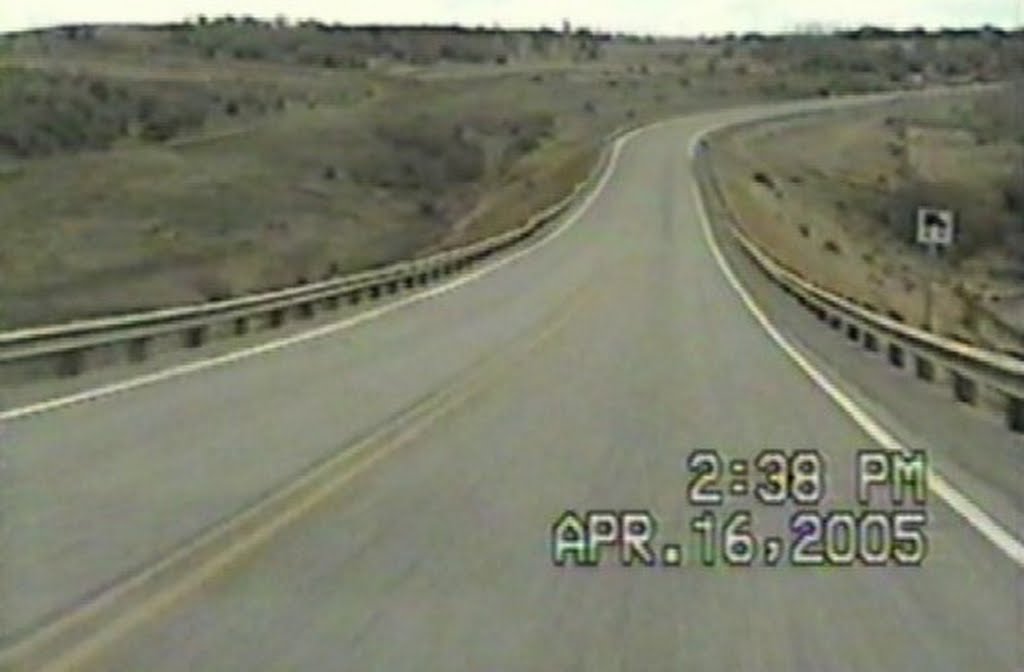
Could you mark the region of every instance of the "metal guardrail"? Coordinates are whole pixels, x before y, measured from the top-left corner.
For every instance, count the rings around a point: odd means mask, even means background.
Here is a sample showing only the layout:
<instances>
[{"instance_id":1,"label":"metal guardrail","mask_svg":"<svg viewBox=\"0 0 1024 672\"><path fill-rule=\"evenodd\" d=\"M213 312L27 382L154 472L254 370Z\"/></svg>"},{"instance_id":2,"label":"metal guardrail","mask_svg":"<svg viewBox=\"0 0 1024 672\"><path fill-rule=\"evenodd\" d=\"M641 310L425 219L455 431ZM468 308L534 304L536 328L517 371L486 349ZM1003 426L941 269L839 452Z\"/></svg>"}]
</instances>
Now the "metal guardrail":
<instances>
[{"instance_id":1,"label":"metal guardrail","mask_svg":"<svg viewBox=\"0 0 1024 672\"><path fill-rule=\"evenodd\" d=\"M889 364L901 368L912 368L916 377L927 382L949 383L956 401L986 408L1002 415L1009 430L1024 433L1024 361L1011 355L951 339L899 321L822 287L781 262L756 243L743 231L722 190L707 153L703 151L694 161L712 195L728 219L728 231L760 270L824 323L871 352L884 353ZM733 131L744 124L717 130L716 133Z\"/></svg>"},{"instance_id":2,"label":"metal guardrail","mask_svg":"<svg viewBox=\"0 0 1024 672\"><path fill-rule=\"evenodd\" d=\"M289 317L312 318L318 309L334 309L344 302L353 304L425 285L463 270L536 235L550 222L565 212L604 169L614 142L604 142L598 159L585 179L576 184L571 192L558 202L534 214L521 226L476 242L421 258L402 261L380 268L316 282L224 300L139 312L121 316L90 319L61 324L0 332L0 371L26 365L34 378L47 375L74 376L91 366L87 356L93 352L126 346L123 358L130 362L148 359L154 339L180 335L180 347L199 347L209 340L213 326L225 325L228 335L247 335L258 319L268 328L280 327ZM618 137L626 128L620 127L609 136L609 141Z\"/></svg>"},{"instance_id":3,"label":"metal guardrail","mask_svg":"<svg viewBox=\"0 0 1024 672\"><path fill-rule=\"evenodd\" d=\"M352 304L424 285L462 270L536 235L549 222L564 212L604 168L615 139L627 129L622 126L610 134L593 169L565 198L529 218L523 225L475 243L422 258L402 261L381 268L307 284L230 299L32 328L0 332L0 374L25 365L31 377L55 375L73 376L98 363L90 360L90 353L104 351L106 360L141 361L147 359L157 339L181 336L176 345L183 347L200 347L212 336L214 327L223 325L227 335L245 335L260 318L268 328L278 327L291 317L311 318L319 308L331 310L344 302ZM781 115L772 119L796 118L829 112L829 101L823 100L819 106ZM858 97L854 104L878 102L902 95L892 92ZM111 350L127 347L123 353L111 356ZM760 124L762 119L736 125ZM1023 372L1024 364L1014 361ZM997 367L1011 363L1001 360Z\"/></svg>"}]
</instances>

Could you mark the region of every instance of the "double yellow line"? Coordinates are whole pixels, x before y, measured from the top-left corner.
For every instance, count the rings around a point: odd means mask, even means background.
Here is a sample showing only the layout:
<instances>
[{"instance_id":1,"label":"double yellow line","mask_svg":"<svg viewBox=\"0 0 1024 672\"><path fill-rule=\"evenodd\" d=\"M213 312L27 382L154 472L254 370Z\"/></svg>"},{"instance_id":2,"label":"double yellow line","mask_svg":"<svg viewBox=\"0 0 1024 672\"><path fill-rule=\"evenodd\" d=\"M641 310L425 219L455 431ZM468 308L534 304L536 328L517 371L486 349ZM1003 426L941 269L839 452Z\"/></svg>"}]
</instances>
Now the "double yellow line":
<instances>
[{"instance_id":1,"label":"double yellow line","mask_svg":"<svg viewBox=\"0 0 1024 672\"><path fill-rule=\"evenodd\" d=\"M427 431L440 419L451 414L494 385L518 362L558 333L594 292L592 283L584 283L539 322L536 328L481 359L439 390L427 396L362 439L324 460L239 514L215 526L153 564L61 616L0 653L0 670L79 670L91 666L104 651L138 627L165 612L175 604L221 576L341 490L348 483Z\"/></svg>"}]
</instances>

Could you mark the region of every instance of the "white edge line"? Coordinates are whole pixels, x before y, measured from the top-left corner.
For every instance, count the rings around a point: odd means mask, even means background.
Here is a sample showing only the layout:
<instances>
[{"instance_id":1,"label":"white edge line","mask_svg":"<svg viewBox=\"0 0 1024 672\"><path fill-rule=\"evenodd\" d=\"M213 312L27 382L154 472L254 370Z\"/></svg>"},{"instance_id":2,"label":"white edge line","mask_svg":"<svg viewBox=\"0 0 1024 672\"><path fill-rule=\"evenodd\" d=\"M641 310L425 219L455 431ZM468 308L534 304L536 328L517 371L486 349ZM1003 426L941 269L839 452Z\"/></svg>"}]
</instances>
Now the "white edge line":
<instances>
[{"instance_id":1,"label":"white edge line","mask_svg":"<svg viewBox=\"0 0 1024 672\"><path fill-rule=\"evenodd\" d=\"M293 335L214 357L187 363L75 393L0 412L0 422L17 420L74 405L95 400L245 359L344 331L399 310L442 295L496 271L543 247L569 230L587 211L602 191L615 170L621 149L637 133L656 124L630 130L615 140L609 160L596 185L591 188L580 205L572 209L561 224L538 241L478 269L459 276L448 282L345 319Z\"/></svg>"},{"instance_id":2,"label":"white edge line","mask_svg":"<svg viewBox=\"0 0 1024 672\"><path fill-rule=\"evenodd\" d=\"M769 336L817 386L821 389L876 442L886 450L908 453L909 449L815 367L777 329L743 286L724 257L712 232L706 209L695 179L691 187L698 209L704 239L721 271L742 302ZM934 470L929 469L927 474L930 491L934 493L973 527L1019 566L1024 567L1024 545L987 513ZM698 142L715 128L697 134L691 140L689 155L695 157Z\"/></svg>"}]
</instances>

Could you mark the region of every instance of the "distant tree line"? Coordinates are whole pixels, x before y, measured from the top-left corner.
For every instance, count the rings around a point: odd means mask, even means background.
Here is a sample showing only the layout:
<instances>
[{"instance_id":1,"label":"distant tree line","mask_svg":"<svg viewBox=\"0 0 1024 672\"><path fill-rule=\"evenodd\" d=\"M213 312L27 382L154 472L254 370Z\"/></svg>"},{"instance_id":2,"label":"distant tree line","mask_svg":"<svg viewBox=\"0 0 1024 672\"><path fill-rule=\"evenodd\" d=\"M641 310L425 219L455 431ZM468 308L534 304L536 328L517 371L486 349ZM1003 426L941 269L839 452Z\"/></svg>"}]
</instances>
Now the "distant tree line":
<instances>
[{"instance_id":1,"label":"distant tree line","mask_svg":"<svg viewBox=\"0 0 1024 672\"><path fill-rule=\"evenodd\" d=\"M150 46L154 49L191 52L210 59L258 60L335 68L364 68L371 59L381 58L426 65L441 60L477 63L506 63L519 57L540 56L567 52L575 57L598 59L601 54L600 45L617 38L581 27L567 35L549 28L507 31L496 27L447 25L419 25L397 26L369 25L355 26L307 19L291 23L281 17L269 21L247 16L226 15L210 18L201 15L192 21L133 27L150 35L165 36L163 43L158 39ZM89 41L104 42L104 31L94 26L64 26L31 33L80 42Z\"/></svg>"}]
</instances>

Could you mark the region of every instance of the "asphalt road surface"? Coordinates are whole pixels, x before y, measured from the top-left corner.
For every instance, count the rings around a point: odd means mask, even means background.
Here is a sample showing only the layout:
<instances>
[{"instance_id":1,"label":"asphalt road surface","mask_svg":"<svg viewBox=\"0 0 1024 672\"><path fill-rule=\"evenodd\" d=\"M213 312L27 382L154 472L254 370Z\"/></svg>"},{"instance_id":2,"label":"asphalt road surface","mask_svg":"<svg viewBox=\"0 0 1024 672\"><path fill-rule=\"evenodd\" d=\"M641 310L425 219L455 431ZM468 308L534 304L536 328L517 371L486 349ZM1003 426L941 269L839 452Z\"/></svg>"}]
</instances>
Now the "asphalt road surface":
<instances>
[{"instance_id":1,"label":"asphalt road surface","mask_svg":"<svg viewBox=\"0 0 1024 672\"><path fill-rule=\"evenodd\" d=\"M688 504L687 455L699 448L749 460L765 449L819 451L827 467L821 510L854 508L854 454L877 446L774 342L735 291L709 249L692 186L689 140L711 124L762 113L748 110L685 118L642 131L624 143L606 180L561 235L481 276L334 333L110 396L12 420L3 429L0 632L9 644L72 613L97 595L331 455L359 450L347 476L318 505L198 582L183 582L150 605L143 600L118 627L84 634L87 645L64 660L96 670L967 670L1024 670L1024 582L1021 567L937 497L928 497L926 558L919 567L825 567L701 565L690 522L709 507L721 519L749 508L758 535L785 534L796 504L768 507L746 496L705 508ZM927 449L933 466L1018 539L1022 536L1024 444L993 421L880 364L820 326L759 276L719 230L724 257L769 317L800 351L907 446ZM658 542L682 542L685 566L620 566L610 551L597 567L553 566L551 526L566 509L649 509L658 521ZM373 438L397 422L403 432Z\"/></svg>"}]
</instances>

